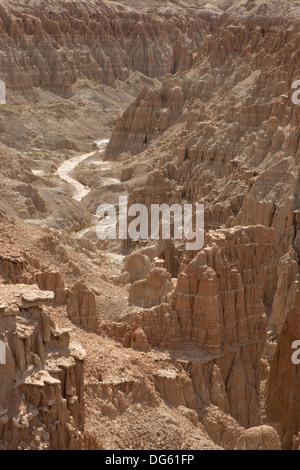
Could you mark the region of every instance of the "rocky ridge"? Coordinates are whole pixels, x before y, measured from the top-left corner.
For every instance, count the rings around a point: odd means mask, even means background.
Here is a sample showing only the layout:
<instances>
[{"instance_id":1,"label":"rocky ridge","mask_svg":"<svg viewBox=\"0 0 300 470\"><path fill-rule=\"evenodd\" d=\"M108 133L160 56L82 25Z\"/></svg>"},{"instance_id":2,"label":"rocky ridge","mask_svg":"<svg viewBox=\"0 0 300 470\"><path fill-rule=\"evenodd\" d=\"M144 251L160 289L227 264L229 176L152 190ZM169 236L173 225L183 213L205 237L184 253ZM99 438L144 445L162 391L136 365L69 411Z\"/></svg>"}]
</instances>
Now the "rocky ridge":
<instances>
[{"instance_id":1,"label":"rocky ridge","mask_svg":"<svg viewBox=\"0 0 300 470\"><path fill-rule=\"evenodd\" d=\"M53 292L40 291L37 286L20 285L1 285L1 310L0 319L1 341L6 345L6 364L1 366L0 377L1 386L0 437L0 445L2 449L74 449L81 449L83 445L82 433L84 424L83 368L85 353L80 346L69 347L69 334L67 330L56 330L50 318L43 310L42 304L54 298Z\"/></svg>"}]
</instances>

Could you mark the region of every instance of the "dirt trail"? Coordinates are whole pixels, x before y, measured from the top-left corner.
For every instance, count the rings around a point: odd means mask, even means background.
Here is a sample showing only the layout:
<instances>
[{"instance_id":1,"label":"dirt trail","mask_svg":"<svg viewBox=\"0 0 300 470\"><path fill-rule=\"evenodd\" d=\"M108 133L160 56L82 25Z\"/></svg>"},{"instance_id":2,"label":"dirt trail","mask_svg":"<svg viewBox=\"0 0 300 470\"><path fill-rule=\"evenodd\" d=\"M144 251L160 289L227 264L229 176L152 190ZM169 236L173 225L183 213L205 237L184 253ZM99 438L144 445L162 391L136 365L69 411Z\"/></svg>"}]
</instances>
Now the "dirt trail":
<instances>
[{"instance_id":1,"label":"dirt trail","mask_svg":"<svg viewBox=\"0 0 300 470\"><path fill-rule=\"evenodd\" d=\"M90 188L85 186L75 179L70 176L71 172L81 163L89 159L94 156L99 152L103 153L109 141L108 139L101 139L94 141L98 148L98 151L93 152L86 154L80 155L63 162L55 174L65 181L72 185L74 189L74 193L73 198L77 201L81 202L84 197L90 192ZM105 170L111 168L111 162L99 160L92 163L101 166ZM112 178L103 178L106 184L118 183L119 180Z\"/></svg>"},{"instance_id":2,"label":"dirt trail","mask_svg":"<svg viewBox=\"0 0 300 470\"><path fill-rule=\"evenodd\" d=\"M103 153L109 141L108 139L100 139L95 142L99 150L86 154L79 155L63 162L55 173L60 179L66 181L73 187L74 191L73 197L76 201L81 202L84 197L90 192L90 188L87 187L75 179L70 176L70 173L82 162L86 160L99 153ZM45 219L33 220L29 219L25 220L26 224L41 226L53 221L53 216L49 216L49 217ZM33 175L44 177L44 170L32 170ZM111 162L100 162L104 164L108 164Z\"/></svg>"},{"instance_id":3,"label":"dirt trail","mask_svg":"<svg viewBox=\"0 0 300 470\"><path fill-rule=\"evenodd\" d=\"M73 197L76 200L80 202L90 191L90 187L89 189L76 180L69 175L79 164L96 153L95 151L91 153L77 156L71 159L64 162L59 168L55 174L61 178L61 179L66 181L73 186L75 191Z\"/></svg>"},{"instance_id":4,"label":"dirt trail","mask_svg":"<svg viewBox=\"0 0 300 470\"><path fill-rule=\"evenodd\" d=\"M93 152L89 154L78 156L67 161L62 164L56 173L60 178L70 183L74 187L76 192L73 197L75 199L79 202L89 193L90 189L86 187L68 175L76 168L76 166L80 163L97 154L102 155L109 141L106 139L100 139L95 141L98 148L98 152ZM77 232L72 232L71 237L75 239L82 239L87 236L91 232L96 232L96 227L99 221L99 217L93 213L91 225ZM92 160L89 162L100 166L104 171L112 168L113 163L109 161L97 160ZM124 257L123 255L106 252L105 254L113 261L121 265L123 261ZM102 179L104 184L107 185L121 182L117 179L104 177ZM109 218L106 219L109 226Z\"/></svg>"},{"instance_id":5,"label":"dirt trail","mask_svg":"<svg viewBox=\"0 0 300 470\"><path fill-rule=\"evenodd\" d=\"M81 163L91 157L97 154L97 151L86 154L80 155L63 162L55 174L65 181L72 185L74 189L74 193L73 197L75 200L80 202L90 191L90 188L88 188L70 176L70 173ZM95 141L99 150L100 151L105 149L105 147L109 141L108 139L102 139Z\"/></svg>"}]
</instances>

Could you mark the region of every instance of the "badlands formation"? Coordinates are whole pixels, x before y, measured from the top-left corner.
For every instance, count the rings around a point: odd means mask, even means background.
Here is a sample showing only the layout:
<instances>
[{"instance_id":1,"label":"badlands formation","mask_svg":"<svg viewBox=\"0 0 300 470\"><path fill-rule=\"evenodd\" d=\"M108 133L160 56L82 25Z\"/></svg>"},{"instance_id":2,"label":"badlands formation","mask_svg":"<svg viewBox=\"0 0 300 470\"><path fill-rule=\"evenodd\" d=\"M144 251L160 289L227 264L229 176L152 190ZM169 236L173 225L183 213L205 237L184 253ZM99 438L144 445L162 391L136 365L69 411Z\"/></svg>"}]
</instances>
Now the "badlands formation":
<instances>
[{"instance_id":1,"label":"badlands formation","mask_svg":"<svg viewBox=\"0 0 300 470\"><path fill-rule=\"evenodd\" d=\"M300 341L300 172L300 106L292 100L292 83L299 79L300 4L281 0L212 0L147 1L65 0L2 0L0 7L0 78L7 86L6 104L0 104L0 449L90 450L191 449L275 450L300 449L299 365L293 359L293 342ZM113 204L119 213L119 196L127 196L130 204L205 204L205 238L202 250L186 251L185 240L98 240L96 208L101 204Z\"/></svg>"}]
</instances>

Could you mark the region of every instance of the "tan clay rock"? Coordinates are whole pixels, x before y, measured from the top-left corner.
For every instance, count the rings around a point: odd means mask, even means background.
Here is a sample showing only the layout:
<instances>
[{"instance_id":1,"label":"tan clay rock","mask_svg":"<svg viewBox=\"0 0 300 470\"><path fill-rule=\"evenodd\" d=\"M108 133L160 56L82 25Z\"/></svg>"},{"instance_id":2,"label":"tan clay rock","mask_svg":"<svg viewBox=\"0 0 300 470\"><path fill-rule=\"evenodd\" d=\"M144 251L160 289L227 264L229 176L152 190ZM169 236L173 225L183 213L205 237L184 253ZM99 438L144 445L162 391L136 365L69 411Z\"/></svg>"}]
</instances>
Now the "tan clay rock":
<instances>
[{"instance_id":1,"label":"tan clay rock","mask_svg":"<svg viewBox=\"0 0 300 470\"><path fill-rule=\"evenodd\" d=\"M137 281L132 284L129 290L129 295L128 302L141 307L148 308L158 305L162 303L166 303L170 295L173 291L173 284L171 279L171 275L163 268L153 268L150 272L145 280Z\"/></svg>"},{"instance_id":2,"label":"tan clay rock","mask_svg":"<svg viewBox=\"0 0 300 470\"><path fill-rule=\"evenodd\" d=\"M296 352L296 349L292 349L293 342L300 339L299 319L300 309L300 293L298 289L294 304L288 314L278 339L276 351L272 363L268 381L267 398L267 409L268 421L279 426L279 435L281 439L283 449L291 449L293 445L293 436L298 436L300 425L300 413L298 395L300 385L299 380L299 365L292 362L292 354Z\"/></svg>"},{"instance_id":3,"label":"tan clay rock","mask_svg":"<svg viewBox=\"0 0 300 470\"><path fill-rule=\"evenodd\" d=\"M148 256L139 253L135 253L126 257L124 265L123 273L128 273L130 277L130 283L144 279L147 277L151 269L151 263Z\"/></svg>"},{"instance_id":4,"label":"tan clay rock","mask_svg":"<svg viewBox=\"0 0 300 470\"><path fill-rule=\"evenodd\" d=\"M43 309L43 303L54 298L53 292L41 291L36 286L13 285L15 286L0 286L0 294L3 301L0 317L0 330L6 346L6 361L0 367L0 449L28 449L37 450L82 449L83 445L82 433L84 426L83 363L86 353L78 347L70 348L68 331L58 330Z\"/></svg>"},{"instance_id":5,"label":"tan clay rock","mask_svg":"<svg viewBox=\"0 0 300 470\"><path fill-rule=\"evenodd\" d=\"M274 428L265 425L265 426L252 427L244 431L239 440L236 450L281 450L281 445L279 437L277 433Z\"/></svg>"},{"instance_id":6,"label":"tan clay rock","mask_svg":"<svg viewBox=\"0 0 300 470\"><path fill-rule=\"evenodd\" d=\"M85 284L79 281L72 287L69 293L68 297L67 308L67 312L69 317L72 321L92 330L96 330L98 327L98 311L97 311L95 295L91 290L89 290Z\"/></svg>"}]
</instances>

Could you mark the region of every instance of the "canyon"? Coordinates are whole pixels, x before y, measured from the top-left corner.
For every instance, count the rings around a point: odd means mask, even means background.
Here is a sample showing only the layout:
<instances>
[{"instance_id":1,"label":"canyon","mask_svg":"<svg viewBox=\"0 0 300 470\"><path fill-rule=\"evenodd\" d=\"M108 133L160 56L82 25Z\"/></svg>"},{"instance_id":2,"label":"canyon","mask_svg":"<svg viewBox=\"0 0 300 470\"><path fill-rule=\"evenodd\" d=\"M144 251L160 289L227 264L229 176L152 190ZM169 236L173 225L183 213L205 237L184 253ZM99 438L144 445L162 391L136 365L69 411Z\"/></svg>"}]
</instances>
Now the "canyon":
<instances>
[{"instance_id":1,"label":"canyon","mask_svg":"<svg viewBox=\"0 0 300 470\"><path fill-rule=\"evenodd\" d=\"M300 6L295 2L252 0L173 1L39 0L3 0L0 7L0 76L7 88L6 104L0 104L0 343L5 345L6 361L0 365L0 450L192 450L297 450L300 444L300 411L297 399L300 366L292 362L293 342L299 340L300 288L300 152L299 147L300 107L292 101L292 83L299 78L298 61ZM119 196L127 196L129 205L142 204L150 210L152 204L204 204L204 246L199 250L186 250L186 239L98 239L98 205L111 205L120 213Z\"/></svg>"}]
</instances>

